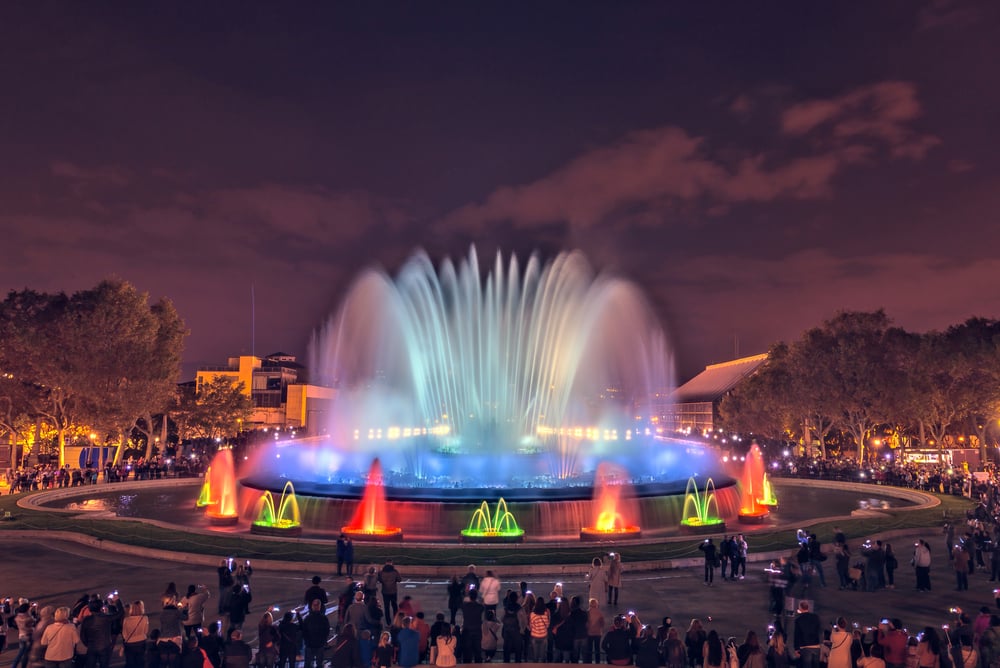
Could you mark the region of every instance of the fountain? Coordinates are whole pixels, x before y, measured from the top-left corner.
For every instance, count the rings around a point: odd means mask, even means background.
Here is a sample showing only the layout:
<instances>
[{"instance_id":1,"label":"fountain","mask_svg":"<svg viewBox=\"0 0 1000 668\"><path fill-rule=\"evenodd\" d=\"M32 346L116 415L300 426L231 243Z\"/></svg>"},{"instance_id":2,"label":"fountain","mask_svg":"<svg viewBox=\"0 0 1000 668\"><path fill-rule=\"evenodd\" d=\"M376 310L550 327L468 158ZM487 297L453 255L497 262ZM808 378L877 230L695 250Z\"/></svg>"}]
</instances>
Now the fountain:
<instances>
[{"instance_id":1,"label":"fountain","mask_svg":"<svg viewBox=\"0 0 1000 668\"><path fill-rule=\"evenodd\" d=\"M761 495L757 500L758 505L762 506L770 510L776 509L778 505L778 501L774 493L773 487L766 471L763 475L761 487L762 491Z\"/></svg>"},{"instance_id":2,"label":"fountain","mask_svg":"<svg viewBox=\"0 0 1000 668\"><path fill-rule=\"evenodd\" d=\"M277 511L275 511L274 499L270 491L264 491L257 504L257 518L251 525L251 533L278 536L300 536L302 531L299 509L292 484L289 480L283 489Z\"/></svg>"},{"instance_id":3,"label":"fountain","mask_svg":"<svg viewBox=\"0 0 1000 668\"><path fill-rule=\"evenodd\" d=\"M468 527L460 532L461 540L465 542L521 542L524 537L524 531L518 525L513 515L508 509L505 499L501 497L497 503L496 512L491 515L487 501L483 501L478 509L474 512Z\"/></svg>"},{"instance_id":4,"label":"fountain","mask_svg":"<svg viewBox=\"0 0 1000 668\"><path fill-rule=\"evenodd\" d=\"M401 540L403 536L401 528L388 526L387 517L387 506L385 497L384 480L380 461L377 457L372 462L367 479L363 497L350 523L346 526L342 527L341 532L350 536L354 539L383 541L388 540Z\"/></svg>"},{"instance_id":5,"label":"fountain","mask_svg":"<svg viewBox=\"0 0 1000 668\"><path fill-rule=\"evenodd\" d=\"M762 524L770 514L768 508L760 503L759 498L763 497L763 482L765 473L763 459L758 444L753 441L745 461L743 475L740 481L741 495L741 501L738 518L741 523L750 524Z\"/></svg>"},{"instance_id":6,"label":"fountain","mask_svg":"<svg viewBox=\"0 0 1000 668\"><path fill-rule=\"evenodd\" d=\"M692 477L688 480L684 498L683 517L680 524L683 532L698 534L719 532L725 529L725 521L720 516L715 486L713 479L707 479L703 490L699 491L696 479ZM716 508L713 515L712 507Z\"/></svg>"},{"instance_id":7,"label":"fountain","mask_svg":"<svg viewBox=\"0 0 1000 668\"><path fill-rule=\"evenodd\" d=\"M641 536L640 527L625 523L622 512L627 504L626 493L629 487L625 471L619 467L602 462L598 467L594 481L594 511L596 515L593 525L581 528L580 539L585 541L606 540L621 538L637 538Z\"/></svg>"},{"instance_id":8,"label":"fountain","mask_svg":"<svg viewBox=\"0 0 1000 668\"><path fill-rule=\"evenodd\" d=\"M201 509L213 504L210 480L211 480L211 466L206 468L204 476L204 482L201 487L199 495L195 503L196 508Z\"/></svg>"},{"instance_id":9,"label":"fountain","mask_svg":"<svg viewBox=\"0 0 1000 668\"><path fill-rule=\"evenodd\" d=\"M212 461L205 485L209 491L209 497L205 506L206 514L210 524L217 526L236 525L239 521L240 517L237 511L237 496L235 468L232 451L227 448L218 450Z\"/></svg>"},{"instance_id":10,"label":"fountain","mask_svg":"<svg viewBox=\"0 0 1000 668\"><path fill-rule=\"evenodd\" d=\"M351 512L372 487L365 484L367 468L376 456L384 467L381 489L389 518L410 537L453 541L483 498L504 497L528 536L540 539L578 538L581 527L596 524L595 476L600 462L617 465L634 485L628 524L660 528L680 522L679 499L689 474L715 475L721 496L736 497L734 481L721 477L715 452L698 443L670 438L664 432L673 363L667 339L639 288L626 280L595 273L580 252L562 253L547 264L534 255L525 263L498 254L491 270L481 267L474 248L461 264L446 260L437 271L425 253L415 253L394 279L379 270L366 270L356 279L335 316L315 335L309 351L312 382L334 388L336 397L321 409L322 425L309 425L314 437L275 442L262 448L242 483L245 489L277 493L286 480L294 481L307 526L326 526ZM616 524L613 513L604 523Z\"/></svg>"}]
</instances>

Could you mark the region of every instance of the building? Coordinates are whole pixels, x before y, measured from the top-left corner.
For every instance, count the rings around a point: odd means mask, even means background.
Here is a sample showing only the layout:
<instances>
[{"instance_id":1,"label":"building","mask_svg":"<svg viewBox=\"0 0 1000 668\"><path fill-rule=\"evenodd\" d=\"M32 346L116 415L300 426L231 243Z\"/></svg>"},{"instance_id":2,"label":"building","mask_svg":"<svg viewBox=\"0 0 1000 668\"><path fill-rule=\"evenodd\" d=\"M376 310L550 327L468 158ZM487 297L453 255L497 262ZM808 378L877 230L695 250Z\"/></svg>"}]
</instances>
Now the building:
<instances>
[{"instance_id":1,"label":"building","mask_svg":"<svg viewBox=\"0 0 1000 668\"><path fill-rule=\"evenodd\" d=\"M251 397L253 404L253 413L246 427L250 429L268 427L284 427L304 428L316 431L335 393L334 389L310 385L305 380L304 367L297 362L295 356L278 352L263 357L243 356L229 358L226 366L206 367L197 370L195 382L197 392L201 391L205 384L221 376L231 378L233 383L243 382L243 391Z\"/></svg>"},{"instance_id":2,"label":"building","mask_svg":"<svg viewBox=\"0 0 1000 668\"><path fill-rule=\"evenodd\" d=\"M673 431L686 431L693 434L702 434L712 431L718 422L718 410L721 399L744 379L753 374L766 360L768 355L764 353L707 366L703 371L677 389L673 394L673 413L671 423Z\"/></svg>"}]
</instances>

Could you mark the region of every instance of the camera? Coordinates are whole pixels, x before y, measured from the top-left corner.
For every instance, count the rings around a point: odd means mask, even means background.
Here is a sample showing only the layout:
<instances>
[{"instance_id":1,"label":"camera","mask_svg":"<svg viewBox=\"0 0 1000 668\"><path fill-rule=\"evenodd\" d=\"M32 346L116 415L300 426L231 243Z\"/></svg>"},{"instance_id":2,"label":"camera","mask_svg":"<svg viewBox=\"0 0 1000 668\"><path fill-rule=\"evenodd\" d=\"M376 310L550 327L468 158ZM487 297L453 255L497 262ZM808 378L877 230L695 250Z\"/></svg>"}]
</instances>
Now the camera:
<instances>
[{"instance_id":1,"label":"camera","mask_svg":"<svg viewBox=\"0 0 1000 668\"><path fill-rule=\"evenodd\" d=\"M880 624L884 625L888 625L890 623L889 620L890 619L884 618L882 620L881 618Z\"/></svg>"},{"instance_id":2,"label":"camera","mask_svg":"<svg viewBox=\"0 0 1000 668\"><path fill-rule=\"evenodd\" d=\"M952 607L949 609L949 613L958 615L962 614L962 609L958 607Z\"/></svg>"},{"instance_id":3,"label":"camera","mask_svg":"<svg viewBox=\"0 0 1000 668\"><path fill-rule=\"evenodd\" d=\"M242 587L244 592L249 592L250 590L250 588L248 584L244 584Z\"/></svg>"},{"instance_id":4,"label":"camera","mask_svg":"<svg viewBox=\"0 0 1000 668\"><path fill-rule=\"evenodd\" d=\"M610 552L608 556L613 558L615 555L615 553L614 552Z\"/></svg>"},{"instance_id":5,"label":"camera","mask_svg":"<svg viewBox=\"0 0 1000 668\"><path fill-rule=\"evenodd\" d=\"M635 612L630 610L629 612L628 610L628 616L631 618L635 617Z\"/></svg>"}]
</instances>

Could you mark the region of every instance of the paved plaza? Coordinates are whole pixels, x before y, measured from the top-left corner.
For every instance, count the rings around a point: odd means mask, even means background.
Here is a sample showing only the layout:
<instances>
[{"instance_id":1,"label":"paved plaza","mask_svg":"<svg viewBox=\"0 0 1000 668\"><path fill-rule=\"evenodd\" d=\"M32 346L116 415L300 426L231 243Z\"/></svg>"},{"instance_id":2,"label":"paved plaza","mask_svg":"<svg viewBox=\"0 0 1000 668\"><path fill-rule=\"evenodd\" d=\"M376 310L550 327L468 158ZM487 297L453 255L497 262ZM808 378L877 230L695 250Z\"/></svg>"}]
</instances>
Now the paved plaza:
<instances>
[{"instance_id":1,"label":"paved plaza","mask_svg":"<svg viewBox=\"0 0 1000 668\"><path fill-rule=\"evenodd\" d=\"M66 542L21 538L4 534L5 554L0 572L0 595L25 596L40 603L70 605L83 593L105 594L117 589L125 601L144 599L155 626L159 596L171 581L183 592L189 584L205 584L217 595L216 569L117 553L114 549L97 549ZM734 582L716 581L712 587L703 586L701 567L629 573L627 562L619 606L604 611L622 612L635 611L644 623L658 626L664 616L672 616L674 625L685 629L692 618L700 618L726 636L742 637L749 628L763 633L771 619L767 612L768 588L764 571L766 562L750 562L745 580ZM970 591L954 592L954 574L946 558L937 526L922 534L936 552L931 573L933 592L915 592L913 573L904 554L920 533L892 538L901 561L895 589L872 593L838 590L832 557L825 564L827 587L812 586L806 591L795 591L796 597L812 599L825 624L842 615L867 627L883 617L899 617L912 634L927 625L939 626L950 621L949 608L958 606L974 615L982 605L994 607L993 584L988 581L988 574L978 571L970 579ZM289 608L302 603L303 594L317 569L305 564L299 574L256 567L252 579L253 601L246 625L253 643L257 619L267 607ZM405 581L399 597L410 595L431 621L437 612L446 611L446 587L443 579L408 577L406 565L398 566ZM556 578L536 575L522 579L515 569L493 567L507 589L527 579L530 589L548 597ZM562 580L565 595L586 595L587 585L581 575ZM329 564L318 569L334 603L343 579L329 575ZM365 566L363 544L358 546L358 568ZM794 546L790 535L789 554ZM481 576L487 567L479 566Z\"/></svg>"}]
</instances>

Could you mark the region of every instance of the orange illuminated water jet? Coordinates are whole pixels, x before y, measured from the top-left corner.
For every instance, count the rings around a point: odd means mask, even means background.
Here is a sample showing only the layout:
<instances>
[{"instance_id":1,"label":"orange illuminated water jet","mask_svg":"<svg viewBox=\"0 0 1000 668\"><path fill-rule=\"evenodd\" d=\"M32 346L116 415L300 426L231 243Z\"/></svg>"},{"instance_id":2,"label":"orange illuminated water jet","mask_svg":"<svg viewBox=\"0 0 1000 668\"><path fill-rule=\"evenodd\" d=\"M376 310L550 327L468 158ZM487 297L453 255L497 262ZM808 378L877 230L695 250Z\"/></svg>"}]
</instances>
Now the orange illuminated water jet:
<instances>
[{"instance_id":1,"label":"orange illuminated water jet","mask_svg":"<svg viewBox=\"0 0 1000 668\"><path fill-rule=\"evenodd\" d=\"M625 509L627 492L630 488L625 470L610 464L602 462L595 473L594 486L594 506L595 518L593 526L581 528L580 533L581 540L605 540L617 538L633 538L642 536L640 527L628 524L621 513Z\"/></svg>"},{"instance_id":2,"label":"orange illuminated water jet","mask_svg":"<svg viewBox=\"0 0 1000 668\"><path fill-rule=\"evenodd\" d=\"M743 474L740 481L741 487L741 503L738 518L742 523L760 523L769 516L769 508L759 501L764 495L764 483L765 467L759 447L755 441L751 446L745 461Z\"/></svg>"},{"instance_id":3,"label":"orange illuminated water jet","mask_svg":"<svg viewBox=\"0 0 1000 668\"><path fill-rule=\"evenodd\" d=\"M235 468L232 451L228 449L221 449L214 457L210 468L206 475L208 479L205 486L208 491L209 497L206 504L206 515L212 525L227 525L239 523L239 516L237 510L237 497Z\"/></svg>"},{"instance_id":4,"label":"orange illuminated water jet","mask_svg":"<svg viewBox=\"0 0 1000 668\"><path fill-rule=\"evenodd\" d=\"M340 530L355 539L368 540L402 540L402 529L388 525L387 508L384 487L384 477L379 459L375 457L369 471L363 497L349 524Z\"/></svg>"}]
</instances>

